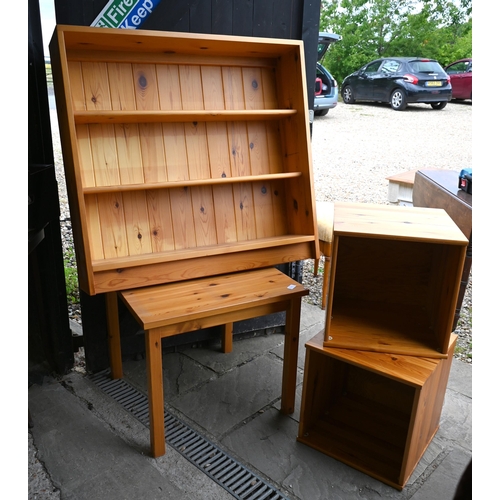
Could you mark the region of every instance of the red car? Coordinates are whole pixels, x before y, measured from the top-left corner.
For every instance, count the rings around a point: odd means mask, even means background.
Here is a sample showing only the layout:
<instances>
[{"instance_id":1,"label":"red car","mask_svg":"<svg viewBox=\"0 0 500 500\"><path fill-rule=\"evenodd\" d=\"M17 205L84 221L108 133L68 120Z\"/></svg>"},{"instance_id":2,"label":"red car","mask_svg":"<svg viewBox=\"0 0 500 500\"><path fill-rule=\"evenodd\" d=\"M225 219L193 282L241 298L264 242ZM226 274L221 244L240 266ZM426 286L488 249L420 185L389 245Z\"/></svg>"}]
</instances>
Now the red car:
<instances>
[{"instance_id":1,"label":"red car","mask_svg":"<svg viewBox=\"0 0 500 500\"><path fill-rule=\"evenodd\" d=\"M454 62L446 67L445 70L451 78L452 90L452 99L472 99L472 58L466 58Z\"/></svg>"}]
</instances>

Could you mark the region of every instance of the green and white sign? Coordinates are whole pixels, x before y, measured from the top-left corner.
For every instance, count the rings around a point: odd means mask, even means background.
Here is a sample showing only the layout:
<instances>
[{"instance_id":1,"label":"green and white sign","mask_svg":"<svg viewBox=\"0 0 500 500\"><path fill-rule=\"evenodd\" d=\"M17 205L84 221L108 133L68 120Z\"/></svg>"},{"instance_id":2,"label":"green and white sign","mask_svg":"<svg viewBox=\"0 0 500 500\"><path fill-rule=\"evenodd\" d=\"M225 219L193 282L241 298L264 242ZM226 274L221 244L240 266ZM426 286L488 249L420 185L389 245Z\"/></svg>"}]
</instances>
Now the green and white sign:
<instances>
[{"instance_id":1,"label":"green and white sign","mask_svg":"<svg viewBox=\"0 0 500 500\"><path fill-rule=\"evenodd\" d=\"M159 4L160 0L110 0L90 26L97 27L135 29L139 27L151 13L155 7Z\"/></svg>"}]
</instances>

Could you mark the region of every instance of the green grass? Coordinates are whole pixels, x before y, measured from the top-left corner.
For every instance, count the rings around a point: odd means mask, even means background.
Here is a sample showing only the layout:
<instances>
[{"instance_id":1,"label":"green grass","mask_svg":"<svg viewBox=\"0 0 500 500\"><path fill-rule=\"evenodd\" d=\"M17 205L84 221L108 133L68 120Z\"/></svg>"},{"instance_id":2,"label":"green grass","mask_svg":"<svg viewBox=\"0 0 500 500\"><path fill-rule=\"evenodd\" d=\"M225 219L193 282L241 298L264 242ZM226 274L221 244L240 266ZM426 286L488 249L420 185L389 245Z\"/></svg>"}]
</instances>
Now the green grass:
<instances>
[{"instance_id":1,"label":"green grass","mask_svg":"<svg viewBox=\"0 0 500 500\"><path fill-rule=\"evenodd\" d=\"M74 252L75 251L71 248L64 251L64 267L66 286L66 292L68 303L74 304L79 303L80 299L79 294L79 283Z\"/></svg>"},{"instance_id":2,"label":"green grass","mask_svg":"<svg viewBox=\"0 0 500 500\"><path fill-rule=\"evenodd\" d=\"M455 348L455 354L462 354L468 351L471 351L472 349L472 343L469 344L469 349L466 350L466 349L462 347L457 345ZM467 358L472 359L472 355L470 352L467 354Z\"/></svg>"}]
</instances>

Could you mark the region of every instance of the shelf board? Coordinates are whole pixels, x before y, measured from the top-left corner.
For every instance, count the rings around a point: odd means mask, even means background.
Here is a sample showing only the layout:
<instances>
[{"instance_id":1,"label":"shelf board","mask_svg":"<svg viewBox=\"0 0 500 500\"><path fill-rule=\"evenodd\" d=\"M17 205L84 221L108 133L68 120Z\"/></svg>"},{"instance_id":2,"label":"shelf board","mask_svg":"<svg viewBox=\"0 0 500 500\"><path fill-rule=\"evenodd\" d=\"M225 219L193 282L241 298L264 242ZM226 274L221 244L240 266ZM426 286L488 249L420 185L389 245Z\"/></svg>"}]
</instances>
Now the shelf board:
<instances>
[{"instance_id":1,"label":"shelf board","mask_svg":"<svg viewBox=\"0 0 500 500\"><path fill-rule=\"evenodd\" d=\"M417 311L415 307L406 307L402 305L389 305L382 303L355 300L351 301L343 300L334 303L329 332L325 339L324 346L337 348L376 352L389 352L395 354L419 356L433 358L447 358L447 353L440 352L438 340L435 333L430 327L424 311Z\"/></svg>"},{"instance_id":2,"label":"shelf board","mask_svg":"<svg viewBox=\"0 0 500 500\"><path fill-rule=\"evenodd\" d=\"M295 109L263 109L261 110L199 110L157 111L126 111L104 110L96 110L90 111L86 110L74 111L75 124L122 123L161 123L184 122L199 122L238 121L278 120L295 115L298 111Z\"/></svg>"},{"instance_id":3,"label":"shelf board","mask_svg":"<svg viewBox=\"0 0 500 500\"><path fill-rule=\"evenodd\" d=\"M147 265L177 261L220 255L221 253L225 254L242 252L303 243L314 242L314 235L287 235L276 237L247 241L194 248L185 248L178 250L137 255L106 259L93 260L92 265L94 272L109 271L109 270L130 268L142 265Z\"/></svg>"},{"instance_id":4,"label":"shelf board","mask_svg":"<svg viewBox=\"0 0 500 500\"><path fill-rule=\"evenodd\" d=\"M146 184L134 184L106 186L95 186L83 188L83 194L94 194L118 192L169 189L189 187L219 185L241 183L260 183L275 180L281 180L300 177L303 172L291 172L287 173L266 174L251 176L225 177L206 179L198 179L171 181Z\"/></svg>"}]
</instances>

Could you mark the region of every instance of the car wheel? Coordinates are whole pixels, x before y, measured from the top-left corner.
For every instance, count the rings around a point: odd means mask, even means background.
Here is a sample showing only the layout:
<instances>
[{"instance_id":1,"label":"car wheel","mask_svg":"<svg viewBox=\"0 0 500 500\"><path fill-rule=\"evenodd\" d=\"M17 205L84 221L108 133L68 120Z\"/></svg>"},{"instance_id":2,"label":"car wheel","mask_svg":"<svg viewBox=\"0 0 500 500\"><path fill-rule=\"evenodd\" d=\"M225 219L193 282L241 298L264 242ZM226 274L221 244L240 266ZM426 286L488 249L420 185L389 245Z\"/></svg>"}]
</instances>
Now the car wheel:
<instances>
[{"instance_id":1,"label":"car wheel","mask_svg":"<svg viewBox=\"0 0 500 500\"><path fill-rule=\"evenodd\" d=\"M436 110L440 110L445 108L447 104L447 101L442 101L444 102L431 103L431 107Z\"/></svg>"},{"instance_id":2,"label":"car wheel","mask_svg":"<svg viewBox=\"0 0 500 500\"><path fill-rule=\"evenodd\" d=\"M315 116L324 116L328 114L329 110L330 109L325 109L321 110L315 111Z\"/></svg>"},{"instance_id":3,"label":"car wheel","mask_svg":"<svg viewBox=\"0 0 500 500\"><path fill-rule=\"evenodd\" d=\"M345 104L353 104L357 101L353 98L353 92L351 86L347 86L342 90L342 94L343 100Z\"/></svg>"},{"instance_id":4,"label":"car wheel","mask_svg":"<svg viewBox=\"0 0 500 500\"><path fill-rule=\"evenodd\" d=\"M394 110L401 111L405 110L407 105L406 97L404 93L401 89L397 89L392 92L390 102L391 106Z\"/></svg>"}]
</instances>

